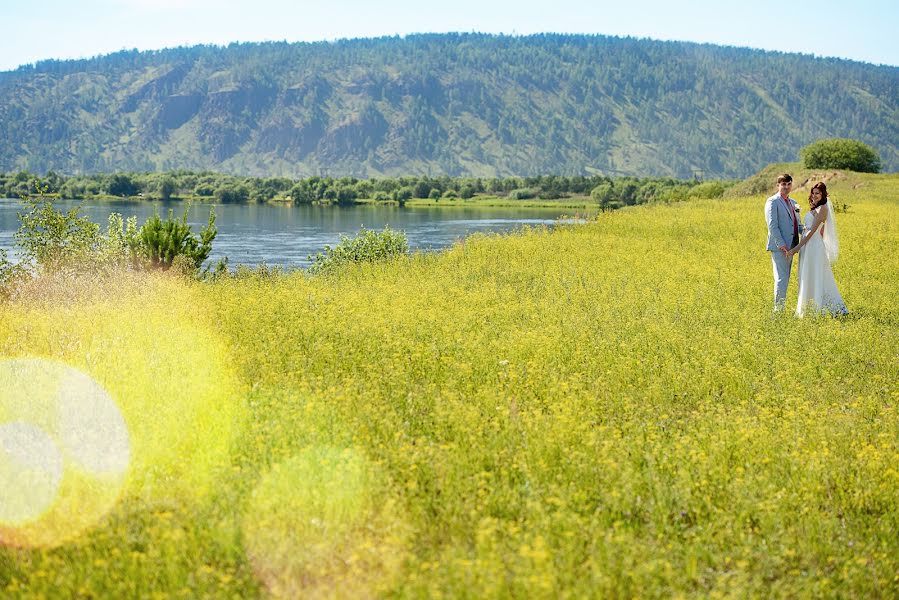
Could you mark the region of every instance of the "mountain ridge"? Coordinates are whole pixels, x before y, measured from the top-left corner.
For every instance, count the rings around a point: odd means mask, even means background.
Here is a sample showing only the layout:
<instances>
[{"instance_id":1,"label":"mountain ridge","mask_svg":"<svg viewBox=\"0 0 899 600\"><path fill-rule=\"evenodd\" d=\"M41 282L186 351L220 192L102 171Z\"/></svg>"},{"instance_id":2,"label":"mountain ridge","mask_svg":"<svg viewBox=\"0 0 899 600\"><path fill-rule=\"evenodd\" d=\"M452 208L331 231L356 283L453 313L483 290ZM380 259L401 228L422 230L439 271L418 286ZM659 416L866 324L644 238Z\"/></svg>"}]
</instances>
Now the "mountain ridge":
<instances>
[{"instance_id":1,"label":"mountain ridge","mask_svg":"<svg viewBox=\"0 0 899 600\"><path fill-rule=\"evenodd\" d=\"M794 160L800 147L822 137L854 137L877 148L887 171L899 169L899 68L840 59L703 44L568 34L505 36L482 34L422 34L325 42L268 42L121 52L89 59L41 62L0 73L0 169L84 173L120 170L206 169L260 176L447 174L481 176L592 173L671 176L744 177L768 163Z\"/></svg>"}]
</instances>

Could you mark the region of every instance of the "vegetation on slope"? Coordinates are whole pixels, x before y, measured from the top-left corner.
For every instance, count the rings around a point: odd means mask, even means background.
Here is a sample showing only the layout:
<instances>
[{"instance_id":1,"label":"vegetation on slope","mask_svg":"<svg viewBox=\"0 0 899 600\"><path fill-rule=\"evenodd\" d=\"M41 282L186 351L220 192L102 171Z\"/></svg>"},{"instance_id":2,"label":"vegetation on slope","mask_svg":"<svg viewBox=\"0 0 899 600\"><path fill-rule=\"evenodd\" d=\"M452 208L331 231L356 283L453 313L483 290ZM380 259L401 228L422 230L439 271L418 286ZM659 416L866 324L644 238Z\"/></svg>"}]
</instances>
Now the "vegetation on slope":
<instances>
[{"instance_id":1,"label":"vegetation on slope","mask_svg":"<svg viewBox=\"0 0 899 600\"><path fill-rule=\"evenodd\" d=\"M500 36L477 34L442 34L316 43L233 44L225 48L204 46L148 52L126 51L85 61L44 61L0 76L0 170L77 173L124 171L211 170L262 176L376 176L409 174L493 177L541 173L627 175L722 178L746 177L764 163L795 160L793 150L821 138L851 137L877 148L886 170L899 170L899 108L899 69L841 60L698 44L577 35Z\"/></svg>"}]
</instances>

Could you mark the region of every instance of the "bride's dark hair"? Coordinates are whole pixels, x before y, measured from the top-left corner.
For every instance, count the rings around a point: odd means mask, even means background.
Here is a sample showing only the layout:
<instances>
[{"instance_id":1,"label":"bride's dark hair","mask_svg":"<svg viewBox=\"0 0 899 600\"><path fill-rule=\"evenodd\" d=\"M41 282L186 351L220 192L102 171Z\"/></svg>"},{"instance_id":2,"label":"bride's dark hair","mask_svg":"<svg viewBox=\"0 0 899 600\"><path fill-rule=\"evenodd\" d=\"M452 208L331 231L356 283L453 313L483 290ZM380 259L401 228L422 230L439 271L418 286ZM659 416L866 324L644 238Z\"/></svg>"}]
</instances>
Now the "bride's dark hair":
<instances>
[{"instance_id":1,"label":"bride's dark hair","mask_svg":"<svg viewBox=\"0 0 899 600\"><path fill-rule=\"evenodd\" d=\"M811 188L809 198L809 204L811 211L819 206L827 203L828 195L826 185L822 182L817 183ZM817 203L813 200L812 196L812 192L817 189L821 192L821 199Z\"/></svg>"}]
</instances>

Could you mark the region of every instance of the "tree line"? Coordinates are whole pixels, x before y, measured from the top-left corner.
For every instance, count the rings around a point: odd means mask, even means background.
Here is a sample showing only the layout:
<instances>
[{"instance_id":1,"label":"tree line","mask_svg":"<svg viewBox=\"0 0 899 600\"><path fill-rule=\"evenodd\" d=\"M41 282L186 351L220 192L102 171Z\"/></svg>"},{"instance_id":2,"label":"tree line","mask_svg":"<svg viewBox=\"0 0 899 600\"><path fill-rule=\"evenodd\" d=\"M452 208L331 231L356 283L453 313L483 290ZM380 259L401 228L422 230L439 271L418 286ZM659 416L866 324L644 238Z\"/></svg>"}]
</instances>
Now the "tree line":
<instances>
[{"instance_id":1,"label":"tree line","mask_svg":"<svg viewBox=\"0 0 899 600\"><path fill-rule=\"evenodd\" d=\"M211 172L179 171L157 173L140 173L128 172L67 176L51 171L42 176L25 171L0 174L0 195L10 198L23 197L38 191L47 196L84 200L111 198L140 198L157 200L194 199L224 203L249 203L282 202L297 204L327 204L346 205L363 201L404 203L413 199L469 199L479 195L502 197L512 200L553 200L589 197L604 209L648 203L679 201L694 197L718 197L734 182L652 177L610 177L602 175L551 175L498 178L431 176L411 176L372 178L317 176L298 179L283 177L250 177Z\"/></svg>"}]
</instances>

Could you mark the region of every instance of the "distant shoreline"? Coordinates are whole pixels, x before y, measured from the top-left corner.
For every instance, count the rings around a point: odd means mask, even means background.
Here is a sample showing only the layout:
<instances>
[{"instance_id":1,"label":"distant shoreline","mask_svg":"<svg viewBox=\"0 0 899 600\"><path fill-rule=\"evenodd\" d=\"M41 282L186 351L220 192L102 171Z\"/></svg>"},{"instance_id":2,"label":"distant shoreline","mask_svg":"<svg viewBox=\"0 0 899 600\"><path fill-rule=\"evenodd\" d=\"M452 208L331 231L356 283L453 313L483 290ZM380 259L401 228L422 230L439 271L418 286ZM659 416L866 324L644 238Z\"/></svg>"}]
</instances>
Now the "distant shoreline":
<instances>
[{"instance_id":1,"label":"distant shoreline","mask_svg":"<svg viewBox=\"0 0 899 600\"><path fill-rule=\"evenodd\" d=\"M516 200L498 196L479 195L468 199L414 199L403 202L393 200L377 201L370 199L358 199L350 204L341 204L333 202L311 202L302 205L329 207L362 206L372 206L420 208L503 208L554 209L558 208L579 209L598 209L598 205L587 196L572 197L555 200ZM301 205L292 201L275 199L262 202L245 201L237 202L223 202L208 196L173 196L167 199L141 196L117 196L101 195L84 198L63 197L56 194L47 194L33 198L47 200L51 202L64 201L108 203L125 202L145 202L156 203L160 202L191 203L214 205L251 205L260 204L290 206ZM22 201L16 198L2 198L2 200Z\"/></svg>"}]
</instances>

